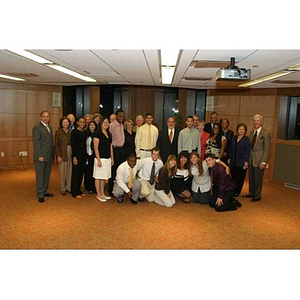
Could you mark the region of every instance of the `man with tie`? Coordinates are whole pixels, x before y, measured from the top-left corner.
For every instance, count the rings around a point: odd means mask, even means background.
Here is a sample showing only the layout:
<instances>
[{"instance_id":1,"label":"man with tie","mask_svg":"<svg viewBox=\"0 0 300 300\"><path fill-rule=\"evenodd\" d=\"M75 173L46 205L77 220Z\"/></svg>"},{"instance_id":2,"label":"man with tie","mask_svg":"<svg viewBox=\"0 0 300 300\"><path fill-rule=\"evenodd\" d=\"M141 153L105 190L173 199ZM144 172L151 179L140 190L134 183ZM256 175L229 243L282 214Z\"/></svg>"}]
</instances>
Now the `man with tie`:
<instances>
[{"instance_id":1,"label":"man with tie","mask_svg":"<svg viewBox=\"0 0 300 300\"><path fill-rule=\"evenodd\" d=\"M243 195L244 198L251 198L251 202L256 202L261 200L261 194L263 182L264 171L266 167L269 156L270 150L270 144L271 140L269 132L263 128L263 115L256 114L253 118L254 130L250 131L250 136L251 146L249 160L249 194Z\"/></svg>"},{"instance_id":2,"label":"man with tie","mask_svg":"<svg viewBox=\"0 0 300 300\"><path fill-rule=\"evenodd\" d=\"M183 152L181 151L186 151L190 154L193 150L194 151L198 152L201 156L201 153L200 134L198 130L194 128L194 120L193 116L188 116L186 119L186 128L182 129L179 133L178 142L178 153Z\"/></svg>"},{"instance_id":3,"label":"man with tie","mask_svg":"<svg viewBox=\"0 0 300 300\"><path fill-rule=\"evenodd\" d=\"M211 136L213 129L213 127L215 123L218 123L218 113L213 111L212 113L211 111L210 118L210 122L205 123L204 131L209 133Z\"/></svg>"},{"instance_id":4,"label":"man with tie","mask_svg":"<svg viewBox=\"0 0 300 300\"><path fill-rule=\"evenodd\" d=\"M125 162L119 165L117 171L116 180L113 187L113 194L116 199L118 203L122 203L124 194L128 196L132 204L135 205L138 203L138 197L140 192L141 186L140 182L137 180L136 176L139 166L137 163L137 159L134 154L130 154Z\"/></svg>"},{"instance_id":5,"label":"man with tie","mask_svg":"<svg viewBox=\"0 0 300 300\"><path fill-rule=\"evenodd\" d=\"M138 128L135 139L136 153L137 158L144 159L142 158L150 157L151 155L151 149L155 147L157 142L158 134L159 133L157 127L152 124L154 119L152 114L148 112L145 116L145 124L144 124Z\"/></svg>"},{"instance_id":6,"label":"man with tie","mask_svg":"<svg viewBox=\"0 0 300 300\"><path fill-rule=\"evenodd\" d=\"M161 130L160 130L156 145L156 147L160 149L160 154L163 162L164 164L167 160L168 156L172 154L176 156L177 156L178 141L178 137L180 129L176 126L176 122L174 117L169 117L167 120L167 127Z\"/></svg>"},{"instance_id":7,"label":"man with tie","mask_svg":"<svg viewBox=\"0 0 300 300\"><path fill-rule=\"evenodd\" d=\"M163 167L163 162L159 159L160 155L160 150L156 147L151 150L151 157L147 157L143 159L141 159L139 172L138 175L139 180L141 184L141 189L139 197L142 201L145 197L148 202L153 202L154 200L154 196L155 178L156 178L161 167Z\"/></svg>"},{"instance_id":8,"label":"man with tie","mask_svg":"<svg viewBox=\"0 0 300 300\"><path fill-rule=\"evenodd\" d=\"M49 184L52 165L54 152L53 149L53 133L52 128L49 124L50 118L50 114L47 110L43 110L40 114L40 122L32 128L32 133L34 153L34 159L36 175L36 188L38 200L40 203L44 203L44 197L53 197L54 195L48 192L48 188Z\"/></svg>"}]
</instances>

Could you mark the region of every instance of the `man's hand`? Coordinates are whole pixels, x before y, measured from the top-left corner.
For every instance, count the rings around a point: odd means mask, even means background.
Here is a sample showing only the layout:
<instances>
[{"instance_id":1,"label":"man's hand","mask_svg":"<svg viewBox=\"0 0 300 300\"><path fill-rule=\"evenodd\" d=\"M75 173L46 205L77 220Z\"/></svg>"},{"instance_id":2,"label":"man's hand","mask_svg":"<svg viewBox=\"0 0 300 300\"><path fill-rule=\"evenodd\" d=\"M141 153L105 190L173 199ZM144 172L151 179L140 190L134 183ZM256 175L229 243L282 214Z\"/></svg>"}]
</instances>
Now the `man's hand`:
<instances>
[{"instance_id":1,"label":"man's hand","mask_svg":"<svg viewBox=\"0 0 300 300\"><path fill-rule=\"evenodd\" d=\"M219 206L223 205L223 200L221 198L217 198L216 203L217 206Z\"/></svg>"}]
</instances>

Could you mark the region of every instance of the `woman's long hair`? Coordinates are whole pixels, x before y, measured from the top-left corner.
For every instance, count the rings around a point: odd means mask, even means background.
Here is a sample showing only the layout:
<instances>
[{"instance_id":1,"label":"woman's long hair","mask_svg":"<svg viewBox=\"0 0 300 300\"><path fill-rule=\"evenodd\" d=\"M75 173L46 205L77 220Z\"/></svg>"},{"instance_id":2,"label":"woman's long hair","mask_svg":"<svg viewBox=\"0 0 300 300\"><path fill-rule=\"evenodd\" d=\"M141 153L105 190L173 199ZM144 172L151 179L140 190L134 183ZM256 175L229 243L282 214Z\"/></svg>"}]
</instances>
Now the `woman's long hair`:
<instances>
[{"instance_id":1,"label":"woman's long hair","mask_svg":"<svg viewBox=\"0 0 300 300\"><path fill-rule=\"evenodd\" d=\"M171 160L175 160L176 162L176 156L174 155L169 155L165 164L164 163L164 167L168 170L169 177L170 177L176 174L177 170L177 164L173 167L170 166L170 162Z\"/></svg>"},{"instance_id":2,"label":"woman's long hair","mask_svg":"<svg viewBox=\"0 0 300 300\"><path fill-rule=\"evenodd\" d=\"M199 176L203 176L204 171L203 168L202 160L198 152L195 151L191 152L190 156L190 160L193 155L198 157L198 159L199 159L197 164L196 166L198 170L199 174ZM193 164L191 162L190 167L191 168ZM191 171L190 172L191 174Z\"/></svg>"}]
</instances>

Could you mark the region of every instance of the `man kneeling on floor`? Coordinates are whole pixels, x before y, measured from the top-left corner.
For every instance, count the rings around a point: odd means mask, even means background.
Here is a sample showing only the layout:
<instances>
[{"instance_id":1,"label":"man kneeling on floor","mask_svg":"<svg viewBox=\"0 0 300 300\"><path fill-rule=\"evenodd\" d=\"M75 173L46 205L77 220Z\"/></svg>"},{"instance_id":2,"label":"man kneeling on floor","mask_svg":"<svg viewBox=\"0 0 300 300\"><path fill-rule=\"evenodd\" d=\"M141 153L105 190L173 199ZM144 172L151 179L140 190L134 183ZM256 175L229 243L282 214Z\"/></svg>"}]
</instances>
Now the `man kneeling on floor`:
<instances>
[{"instance_id":1,"label":"man kneeling on floor","mask_svg":"<svg viewBox=\"0 0 300 300\"><path fill-rule=\"evenodd\" d=\"M141 183L136 179L136 174L138 170L137 160L136 155L132 154L128 156L127 161L126 161L119 165L116 174L116 180L113 187L113 196L117 199L118 203L122 203L124 194L127 194L132 204L137 204L138 198L141 188Z\"/></svg>"},{"instance_id":2,"label":"man kneeling on floor","mask_svg":"<svg viewBox=\"0 0 300 300\"><path fill-rule=\"evenodd\" d=\"M210 206L215 208L215 210L219 212L224 211L230 211L235 210L239 207L241 207L241 203L233 197L236 185L230 176L230 175L226 174L226 168L220 164L216 163L216 158L212 155L206 155L205 159L210 171L211 178L212 184L212 193L211 198L209 204Z\"/></svg>"}]
</instances>

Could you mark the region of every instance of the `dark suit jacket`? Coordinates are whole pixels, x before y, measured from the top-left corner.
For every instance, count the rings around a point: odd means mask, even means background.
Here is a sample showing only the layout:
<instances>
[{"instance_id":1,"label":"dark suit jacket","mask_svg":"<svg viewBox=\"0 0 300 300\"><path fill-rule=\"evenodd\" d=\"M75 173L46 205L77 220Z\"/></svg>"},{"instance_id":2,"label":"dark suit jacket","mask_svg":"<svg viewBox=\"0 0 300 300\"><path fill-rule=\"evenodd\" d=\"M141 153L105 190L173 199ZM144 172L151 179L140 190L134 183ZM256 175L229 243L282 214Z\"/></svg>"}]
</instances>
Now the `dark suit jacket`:
<instances>
[{"instance_id":1,"label":"dark suit jacket","mask_svg":"<svg viewBox=\"0 0 300 300\"><path fill-rule=\"evenodd\" d=\"M243 167L244 166L244 162L249 162L250 146L250 141L249 137L245 136L237 143L237 135L233 137L231 141L229 153L230 163L231 166L239 167Z\"/></svg>"},{"instance_id":2,"label":"dark suit jacket","mask_svg":"<svg viewBox=\"0 0 300 300\"><path fill-rule=\"evenodd\" d=\"M178 149L178 138L180 130L178 127L175 127L175 130L172 143L170 142L168 134L168 128L163 128L165 129L160 130L156 145L160 150L160 152L161 158L164 163L167 161L167 157L172 154L177 156Z\"/></svg>"},{"instance_id":3,"label":"dark suit jacket","mask_svg":"<svg viewBox=\"0 0 300 300\"><path fill-rule=\"evenodd\" d=\"M226 158L225 156L224 159L227 163L227 161L229 157L228 153L229 155L230 149L231 141L234 135L234 132L231 130L229 130L225 133L221 128L221 132L224 137L225 135L226 141L226 145L224 153L225 151L227 154Z\"/></svg>"},{"instance_id":4,"label":"dark suit jacket","mask_svg":"<svg viewBox=\"0 0 300 300\"><path fill-rule=\"evenodd\" d=\"M270 146L271 138L269 133L266 129L262 128L259 135L257 137L254 147L250 150L250 154L249 163L252 163L253 167L259 167L260 162L264 162L267 163L269 157L271 145ZM252 139L254 134L254 130L253 129L250 133L250 142Z\"/></svg>"},{"instance_id":5,"label":"dark suit jacket","mask_svg":"<svg viewBox=\"0 0 300 300\"><path fill-rule=\"evenodd\" d=\"M205 122L204 131L210 134L211 136L212 132L212 123L210 122L206 123Z\"/></svg>"},{"instance_id":6,"label":"dark suit jacket","mask_svg":"<svg viewBox=\"0 0 300 300\"><path fill-rule=\"evenodd\" d=\"M51 125L50 127L49 125L50 133L48 131L46 127L40 122L35 126L33 127L32 134L33 141L34 147L34 161L38 161L39 157L43 157L44 158L44 162L47 162L53 159L53 133Z\"/></svg>"}]
</instances>

